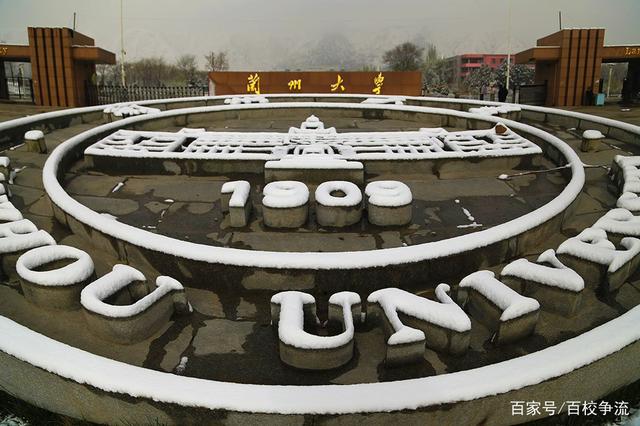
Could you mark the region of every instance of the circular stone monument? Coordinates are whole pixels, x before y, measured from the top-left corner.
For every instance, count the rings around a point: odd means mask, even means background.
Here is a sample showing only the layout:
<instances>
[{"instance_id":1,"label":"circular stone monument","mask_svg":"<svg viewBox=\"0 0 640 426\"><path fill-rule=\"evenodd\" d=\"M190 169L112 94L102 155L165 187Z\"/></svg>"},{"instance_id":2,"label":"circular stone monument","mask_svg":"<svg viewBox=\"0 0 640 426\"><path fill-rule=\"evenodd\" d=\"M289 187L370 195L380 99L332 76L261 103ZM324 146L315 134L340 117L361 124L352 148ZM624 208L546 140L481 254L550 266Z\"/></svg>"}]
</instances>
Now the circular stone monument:
<instances>
[{"instance_id":1,"label":"circular stone monument","mask_svg":"<svg viewBox=\"0 0 640 426\"><path fill-rule=\"evenodd\" d=\"M125 107L139 115L114 120L99 107L36 115L0 124L0 139L7 147L20 145L26 131L45 127L48 153L16 146L0 163L15 172L0 201L3 282L0 286L0 386L15 396L50 410L99 423L119 421L169 424L342 422L471 423L512 423L512 401L595 400L640 378L634 361L640 356L637 266L640 262L640 234L634 186L640 174L639 127L590 115L525 105L516 111L497 103L441 98L408 98L388 103L384 97L267 95L256 101L221 97L143 102ZM37 285L70 289L58 311L50 310L26 289ZM583 130L598 130L606 142L587 154L577 151ZM582 155L589 155L589 164L603 166L585 169ZM557 132L558 127L579 129L580 133Z\"/></svg>"}]
</instances>

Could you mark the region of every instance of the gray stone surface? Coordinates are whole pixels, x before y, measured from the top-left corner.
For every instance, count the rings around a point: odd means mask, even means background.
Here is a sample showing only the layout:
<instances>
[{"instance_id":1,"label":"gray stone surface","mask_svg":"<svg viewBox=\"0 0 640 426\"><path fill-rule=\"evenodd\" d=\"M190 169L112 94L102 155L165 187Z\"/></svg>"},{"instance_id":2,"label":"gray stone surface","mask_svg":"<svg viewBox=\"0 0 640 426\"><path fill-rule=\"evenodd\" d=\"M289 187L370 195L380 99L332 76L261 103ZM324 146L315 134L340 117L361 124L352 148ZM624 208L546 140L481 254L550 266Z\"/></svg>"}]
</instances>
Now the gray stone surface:
<instances>
[{"instance_id":1,"label":"gray stone surface","mask_svg":"<svg viewBox=\"0 0 640 426\"><path fill-rule=\"evenodd\" d=\"M212 354L219 354L234 353L241 354L245 352L243 345L246 343L247 336L253 331L254 323L241 321L232 321L224 319L213 319L204 322L204 326L198 330L193 342L194 352L195 356L202 356Z\"/></svg>"}]
</instances>

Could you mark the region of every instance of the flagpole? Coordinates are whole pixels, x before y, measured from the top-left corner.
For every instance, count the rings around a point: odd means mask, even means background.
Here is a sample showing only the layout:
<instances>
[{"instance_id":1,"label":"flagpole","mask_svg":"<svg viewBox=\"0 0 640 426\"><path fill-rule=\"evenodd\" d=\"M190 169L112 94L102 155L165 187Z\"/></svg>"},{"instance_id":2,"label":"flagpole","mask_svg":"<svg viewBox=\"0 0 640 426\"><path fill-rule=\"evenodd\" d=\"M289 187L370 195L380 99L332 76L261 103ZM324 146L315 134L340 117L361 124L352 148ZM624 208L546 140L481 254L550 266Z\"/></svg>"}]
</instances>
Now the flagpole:
<instances>
[{"instance_id":1,"label":"flagpole","mask_svg":"<svg viewBox=\"0 0 640 426\"><path fill-rule=\"evenodd\" d=\"M512 8L512 4L511 0L508 0L508 17L507 40L507 59L506 82L506 89L509 90L510 78L510 74L511 62L510 58L511 46L511 22Z\"/></svg>"},{"instance_id":2,"label":"flagpole","mask_svg":"<svg viewBox=\"0 0 640 426\"><path fill-rule=\"evenodd\" d=\"M126 87L125 66L124 63L125 59L124 40L124 36L123 13L123 0L120 0L120 19L121 41L121 82L123 87Z\"/></svg>"}]
</instances>

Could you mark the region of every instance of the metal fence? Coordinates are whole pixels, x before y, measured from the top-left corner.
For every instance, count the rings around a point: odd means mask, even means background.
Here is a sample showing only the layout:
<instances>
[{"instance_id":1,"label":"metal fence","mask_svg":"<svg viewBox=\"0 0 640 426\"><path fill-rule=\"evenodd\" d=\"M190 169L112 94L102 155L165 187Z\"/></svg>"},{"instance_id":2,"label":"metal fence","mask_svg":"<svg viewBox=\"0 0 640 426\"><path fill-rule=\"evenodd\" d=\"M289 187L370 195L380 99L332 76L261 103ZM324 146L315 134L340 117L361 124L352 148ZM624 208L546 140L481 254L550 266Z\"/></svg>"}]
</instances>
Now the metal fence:
<instances>
[{"instance_id":1,"label":"metal fence","mask_svg":"<svg viewBox=\"0 0 640 426\"><path fill-rule=\"evenodd\" d=\"M147 86L123 86L87 85L86 90L87 105L97 105L123 102L158 99L186 97L203 96L208 95L208 86L159 86L155 87Z\"/></svg>"},{"instance_id":2,"label":"metal fence","mask_svg":"<svg viewBox=\"0 0 640 426\"><path fill-rule=\"evenodd\" d=\"M28 78L14 77L7 77L5 79L7 91L6 98L12 100L31 102L34 102L34 98L33 85L32 79Z\"/></svg>"}]
</instances>

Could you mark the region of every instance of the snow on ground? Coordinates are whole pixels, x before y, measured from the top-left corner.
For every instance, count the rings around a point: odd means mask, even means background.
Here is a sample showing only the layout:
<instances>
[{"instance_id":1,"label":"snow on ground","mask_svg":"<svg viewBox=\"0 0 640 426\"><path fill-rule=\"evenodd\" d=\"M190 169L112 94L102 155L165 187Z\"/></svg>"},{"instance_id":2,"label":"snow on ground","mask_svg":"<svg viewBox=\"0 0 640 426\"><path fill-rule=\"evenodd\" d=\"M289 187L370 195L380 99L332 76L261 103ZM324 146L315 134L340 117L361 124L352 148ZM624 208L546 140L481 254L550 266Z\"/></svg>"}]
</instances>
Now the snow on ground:
<instances>
[{"instance_id":1,"label":"snow on ground","mask_svg":"<svg viewBox=\"0 0 640 426\"><path fill-rule=\"evenodd\" d=\"M118 191L125 185L124 182L118 182L114 187L111 192L113 193Z\"/></svg>"}]
</instances>

